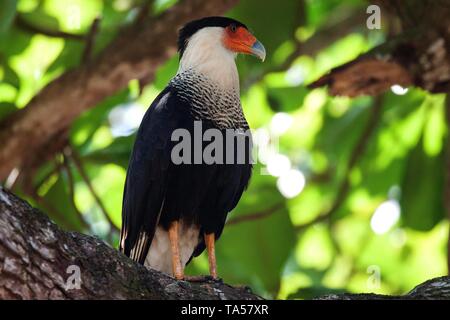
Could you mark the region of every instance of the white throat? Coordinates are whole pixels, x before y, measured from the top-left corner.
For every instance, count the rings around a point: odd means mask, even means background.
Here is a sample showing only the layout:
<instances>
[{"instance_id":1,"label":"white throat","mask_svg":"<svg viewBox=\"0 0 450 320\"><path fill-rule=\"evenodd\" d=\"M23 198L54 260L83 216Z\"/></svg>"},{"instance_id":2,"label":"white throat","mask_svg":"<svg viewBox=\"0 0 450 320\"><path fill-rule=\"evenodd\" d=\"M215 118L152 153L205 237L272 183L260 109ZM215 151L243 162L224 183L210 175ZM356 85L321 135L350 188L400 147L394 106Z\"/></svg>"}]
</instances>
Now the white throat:
<instances>
[{"instance_id":1,"label":"white throat","mask_svg":"<svg viewBox=\"0 0 450 320\"><path fill-rule=\"evenodd\" d=\"M196 32L189 40L183 55L180 61L179 69L177 75L187 70L192 70L205 76L225 90L232 90L239 93L239 78L235 60L236 54L224 47L222 42L224 29L219 27L207 27Z\"/></svg>"}]
</instances>

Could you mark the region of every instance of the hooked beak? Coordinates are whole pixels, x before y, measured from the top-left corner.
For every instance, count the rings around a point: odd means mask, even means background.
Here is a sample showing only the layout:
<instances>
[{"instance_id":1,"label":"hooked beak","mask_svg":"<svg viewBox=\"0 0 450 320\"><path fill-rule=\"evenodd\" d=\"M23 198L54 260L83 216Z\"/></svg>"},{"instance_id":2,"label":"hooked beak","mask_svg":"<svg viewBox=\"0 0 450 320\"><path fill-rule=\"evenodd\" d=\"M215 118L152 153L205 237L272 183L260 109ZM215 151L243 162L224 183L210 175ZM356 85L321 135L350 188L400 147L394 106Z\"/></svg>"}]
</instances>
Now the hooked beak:
<instances>
[{"instance_id":1,"label":"hooked beak","mask_svg":"<svg viewBox=\"0 0 450 320\"><path fill-rule=\"evenodd\" d=\"M263 45L260 41L256 40L256 42L252 45L251 50L251 54L257 57L263 61L263 63L266 57L266 51Z\"/></svg>"},{"instance_id":2,"label":"hooked beak","mask_svg":"<svg viewBox=\"0 0 450 320\"><path fill-rule=\"evenodd\" d=\"M236 30L232 30L227 26L225 33L224 39L223 39L225 47L234 52L239 53L250 54L255 56L264 61L266 57L266 51L264 47L260 41L258 41L256 37L244 27L240 27Z\"/></svg>"}]
</instances>

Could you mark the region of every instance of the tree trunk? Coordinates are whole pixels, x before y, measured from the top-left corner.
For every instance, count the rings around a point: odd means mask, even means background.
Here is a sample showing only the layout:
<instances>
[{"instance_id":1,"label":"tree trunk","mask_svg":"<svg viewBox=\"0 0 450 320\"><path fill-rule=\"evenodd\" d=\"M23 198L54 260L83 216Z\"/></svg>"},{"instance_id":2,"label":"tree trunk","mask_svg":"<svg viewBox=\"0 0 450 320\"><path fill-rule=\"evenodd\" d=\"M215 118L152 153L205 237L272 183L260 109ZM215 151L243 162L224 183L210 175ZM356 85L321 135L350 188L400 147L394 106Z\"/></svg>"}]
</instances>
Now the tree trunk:
<instances>
[{"instance_id":1,"label":"tree trunk","mask_svg":"<svg viewBox=\"0 0 450 320\"><path fill-rule=\"evenodd\" d=\"M43 214L22 200L0 187L0 299L193 299L197 300L210 299L221 299L259 300L262 298L252 293L248 287L234 287L218 281L192 282L178 281L165 274L153 270L149 270L133 261L96 238L78 233L62 231ZM348 294L324 296L319 298L328 300L341 299L450 299L450 277L444 277L431 280L417 287L406 296L386 296L370 294Z\"/></svg>"}]
</instances>

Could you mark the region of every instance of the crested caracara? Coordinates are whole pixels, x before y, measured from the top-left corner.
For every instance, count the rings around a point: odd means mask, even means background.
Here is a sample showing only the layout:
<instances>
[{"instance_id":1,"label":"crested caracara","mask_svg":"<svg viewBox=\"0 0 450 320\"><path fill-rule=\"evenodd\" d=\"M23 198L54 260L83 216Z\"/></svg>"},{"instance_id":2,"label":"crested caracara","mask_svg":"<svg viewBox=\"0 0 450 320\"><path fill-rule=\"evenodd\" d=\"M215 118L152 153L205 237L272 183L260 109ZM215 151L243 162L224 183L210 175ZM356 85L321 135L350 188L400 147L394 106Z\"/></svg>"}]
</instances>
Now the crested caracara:
<instances>
[{"instance_id":1,"label":"crested caracara","mask_svg":"<svg viewBox=\"0 0 450 320\"><path fill-rule=\"evenodd\" d=\"M140 126L129 163L124 190L120 250L134 260L151 268L172 274L178 279L184 279L184 267L191 259L207 249L211 276L216 278L215 242L221 234L228 214L237 204L250 179L252 166L248 147L251 143L251 135L244 145L237 143L231 145L227 142L212 152L215 161L197 161L205 153L209 143L204 139L208 130L212 129L235 141L249 129L240 102L239 78L235 60L237 53L252 54L264 61L265 50L262 44L250 33L245 25L233 19L222 17L207 17L187 24L180 30L178 44L180 59L178 72L153 102L144 117ZM180 129L192 134L191 146L178 154L184 161L174 160L174 149L179 142L173 136ZM243 162L238 155L245 149ZM209 142L214 140L210 134ZM203 139L197 142L199 135ZM234 135L227 134L234 131Z\"/></svg>"}]
</instances>

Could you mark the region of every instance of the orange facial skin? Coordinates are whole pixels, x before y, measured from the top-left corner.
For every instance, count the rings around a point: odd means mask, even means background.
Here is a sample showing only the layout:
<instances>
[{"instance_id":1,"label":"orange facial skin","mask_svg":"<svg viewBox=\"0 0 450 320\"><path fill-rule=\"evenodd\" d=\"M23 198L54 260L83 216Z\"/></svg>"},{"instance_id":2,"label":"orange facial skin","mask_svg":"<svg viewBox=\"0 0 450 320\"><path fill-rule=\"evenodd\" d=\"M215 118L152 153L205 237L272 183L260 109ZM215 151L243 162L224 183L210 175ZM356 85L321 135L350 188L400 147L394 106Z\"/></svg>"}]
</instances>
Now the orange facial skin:
<instances>
[{"instance_id":1,"label":"orange facial skin","mask_svg":"<svg viewBox=\"0 0 450 320\"><path fill-rule=\"evenodd\" d=\"M253 54L252 47L257 41L256 37L251 34L248 30L243 27L234 27L228 26L230 27L225 28L225 35L223 40L225 47L234 52L238 53Z\"/></svg>"}]
</instances>

